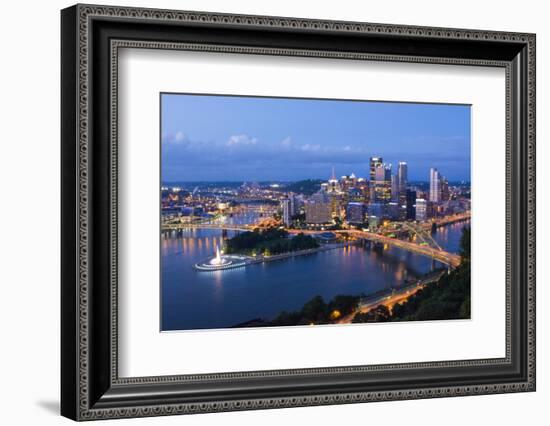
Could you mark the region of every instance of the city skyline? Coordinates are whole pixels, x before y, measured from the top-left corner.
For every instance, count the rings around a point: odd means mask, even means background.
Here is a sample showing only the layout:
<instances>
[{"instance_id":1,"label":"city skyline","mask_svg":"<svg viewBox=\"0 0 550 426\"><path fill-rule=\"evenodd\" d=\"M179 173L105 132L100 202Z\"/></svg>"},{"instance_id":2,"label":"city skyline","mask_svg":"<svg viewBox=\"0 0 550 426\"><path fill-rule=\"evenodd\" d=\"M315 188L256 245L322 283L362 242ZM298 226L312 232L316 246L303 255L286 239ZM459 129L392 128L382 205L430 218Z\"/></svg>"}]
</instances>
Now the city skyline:
<instances>
[{"instance_id":1,"label":"city skyline","mask_svg":"<svg viewBox=\"0 0 550 426\"><path fill-rule=\"evenodd\" d=\"M370 157L379 156L393 165L393 173L397 172L399 162L407 162L409 181L429 181L430 168L442 170L449 181L470 181L470 107L465 105L424 104L357 101L269 98L163 94L161 119L162 182L191 182L294 181L306 179L327 179L335 167L337 176L354 174L359 177L369 178Z\"/></svg>"},{"instance_id":2,"label":"city skyline","mask_svg":"<svg viewBox=\"0 0 550 426\"><path fill-rule=\"evenodd\" d=\"M187 184L208 183L206 184L219 183L237 184L250 183L291 183L303 180L325 181L332 176L332 169L330 169L326 175L322 177L304 178L293 180L274 179L256 180L244 180L246 179L232 180L225 179L219 180L168 180L160 182L162 185ZM338 179L354 175L358 178L363 178L369 180L369 175L368 171L362 174L354 173L337 173L335 169L335 175ZM430 166L428 173L424 179L409 179L408 183L430 184L431 172L431 168ZM455 180L447 179L451 183L462 183L469 184L472 182L463 179ZM397 169L392 168L392 172L396 178L398 178Z\"/></svg>"},{"instance_id":3,"label":"city skyline","mask_svg":"<svg viewBox=\"0 0 550 426\"><path fill-rule=\"evenodd\" d=\"M470 106L452 105L175 94L162 94L161 99L161 171L160 204L162 330L340 325L379 322L470 318L470 274L468 261L471 211L470 165Z\"/></svg>"}]
</instances>

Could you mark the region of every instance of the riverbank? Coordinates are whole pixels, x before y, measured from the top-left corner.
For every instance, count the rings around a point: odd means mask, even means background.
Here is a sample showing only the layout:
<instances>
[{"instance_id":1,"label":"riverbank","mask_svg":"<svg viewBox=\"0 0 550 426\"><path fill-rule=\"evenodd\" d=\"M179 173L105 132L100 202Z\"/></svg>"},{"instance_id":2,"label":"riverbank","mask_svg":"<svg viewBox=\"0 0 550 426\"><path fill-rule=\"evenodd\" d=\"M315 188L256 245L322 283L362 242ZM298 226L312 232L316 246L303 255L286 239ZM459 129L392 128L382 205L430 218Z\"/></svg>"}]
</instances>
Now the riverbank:
<instances>
[{"instance_id":1,"label":"riverbank","mask_svg":"<svg viewBox=\"0 0 550 426\"><path fill-rule=\"evenodd\" d=\"M264 255L259 255L254 258L253 259L250 264L261 263L276 261L285 259L293 257L301 256L313 254L320 252L332 250L346 247L352 245L356 245L357 243L355 240L350 242L336 243L325 244L319 247L311 249L300 250L273 255L266 256Z\"/></svg>"},{"instance_id":2,"label":"riverbank","mask_svg":"<svg viewBox=\"0 0 550 426\"><path fill-rule=\"evenodd\" d=\"M360 313L365 314L371 310L381 305L386 307L391 310L395 304L404 302L423 288L430 283L437 281L447 272L443 270L427 274L423 277L412 284L398 289L394 288L379 292L374 295L363 299L356 310L337 321L338 324L351 324L355 315Z\"/></svg>"},{"instance_id":3,"label":"riverbank","mask_svg":"<svg viewBox=\"0 0 550 426\"><path fill-rule=\"evenodd\" d=\"M392 294L378 292L410 285L413 281L403 282L404 276L421 278L433 268L434 262L425 257L390 247L375 252L358 245L352 245L346 248L334 249L337 245L323 245L319 254L277 261L278 257L256 258L257 262L272 261L276 263L246 267L215 273L199 273L191 268L193 264L213 257L216 246L223 247L224 241L236 234L230 231L198 229L187 233L166 233L162 240L162 264L163 330L175 330L225 328L256 319L262 319L266 322L272 321L283 311L291 312L298 311L316 295L322 296L328 305L335 296L342 294L362 296L366 302ZM465 224L456 224L448 227L446 231L433 234L433 238L445 249L451 252L458 252L460 236ZM264 321L250 322L249 327L261 326ZM350 312L341 311L342 317ZM372 299L364 297L372 294ZM335 323L328 319L326 323ZM317 324L322 323L312 319Z\"/></svg>"},{"instance_id":4,"label":"riverbank","mask_svg":"<svg viewBox=\"0 0 550 426\"><path fill-rule=\"evenodd\" d=\"M193 268L198 271L214 272L213 271L232 269L243 267L255 264L278 261L294 257L309 255L320 252L343 248L352 245L356 245L357 241L350 241L352 242L335 243L325 244L319 247L310 249L300 250L273 255L258 255L254 257L240 254L229 255L239 260L233 264L216 266L211 264L207 267L203 266L208 264L208 259L193 265ZM223 255L227 257L228 255Z\"/></svg>"},{"instance_id":5,"label":"riverbank","mask_svg":"<svg viewBox=\"0 0 550 426\"><path fill-rule=\"evenodd\" d=\"M413 283L398 289L396 288L380 291L368 296L361 296L339 295L329 302L325 303L319 295L305 304L301 311L291 312L282 311L273 321L260 318L255 318L232 326L232 328L261 327L275 326L304 325L304 311L311 315L311 311L317 311L318 316L320 312L328 311L328 316L320 321L308 321L307 324L312 325L317 324L322 325L351 324L356 314L364 314L382 305L391 310L395 304L405 302L419 291L423 289L429 284L440 280L442 276L446 274L446 270L437 270L427 274ZM339 309L334 310L335 306ZM341 314L345 315L338 318Z\"/></svg>"}]
</instances>

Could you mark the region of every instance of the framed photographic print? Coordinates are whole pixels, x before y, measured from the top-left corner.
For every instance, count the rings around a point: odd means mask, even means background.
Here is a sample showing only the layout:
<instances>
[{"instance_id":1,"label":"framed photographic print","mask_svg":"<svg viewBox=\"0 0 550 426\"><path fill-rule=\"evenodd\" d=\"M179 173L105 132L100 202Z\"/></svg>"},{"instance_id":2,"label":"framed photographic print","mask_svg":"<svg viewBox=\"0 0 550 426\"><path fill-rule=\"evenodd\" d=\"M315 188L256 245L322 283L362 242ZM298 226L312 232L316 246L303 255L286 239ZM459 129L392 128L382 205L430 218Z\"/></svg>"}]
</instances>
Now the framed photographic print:
<instances>
[{"instance_id":1,"label":"framed photographic print","mask_svg":"<svg viewBox=\"0 0 550 426\"><path fill-rule=\"evenodd\" d=\"M62 415L77 420L132 417L527 391L535 391L535 36L530 34L83 5L62 10Z\"/></svg>"}]
</instances>

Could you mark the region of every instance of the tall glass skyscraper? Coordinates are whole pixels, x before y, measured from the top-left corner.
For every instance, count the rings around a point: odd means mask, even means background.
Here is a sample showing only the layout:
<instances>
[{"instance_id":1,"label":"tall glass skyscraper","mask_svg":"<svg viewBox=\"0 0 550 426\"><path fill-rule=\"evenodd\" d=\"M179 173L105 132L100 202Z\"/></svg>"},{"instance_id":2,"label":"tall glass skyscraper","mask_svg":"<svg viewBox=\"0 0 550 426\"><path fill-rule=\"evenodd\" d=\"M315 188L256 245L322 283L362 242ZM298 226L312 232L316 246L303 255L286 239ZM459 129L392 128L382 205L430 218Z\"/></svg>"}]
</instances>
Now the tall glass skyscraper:
<instances>
[{"instance_id":1,"label":"tall glass skyscraper","mask_svg":"<svg viewBox=\"0 0 550 426\"><path fill-rule=\"evenodd\" d=\"M372 182L376 180L376 168L382 165L383 163L383 158L381 157L371 157L370 160L370 175L369 173L370 181Z\"/></svg>"},{"instance_id":2,"label":"tall glass skyscraper","mask_svg":"<svg viewBox=\"0 0 550 426\"><path fill-rule=\"evenodd\" d=\"M428 203L423 199L416 199L415 204L415 219L418 221L426 221L428 218Z\"/></svg>"},{"instance_id":3,"label":"tall glass skyscraper","mask_svg":"<svg viewBox=\"0 0 550 426\"><path fill-rule=\"evenodd\" d=\"M400 196L404 197L406 194L408 175L408 167L406 162L399 162L398 165L398 171L397 173L398 185Z\"/></svg>"},{"instance_id":4,"label":"tall glass skyscraper","mask_svg":"<svg viewBox=\"0 0 550 426\"><path fill-rule=\"evenodd\" d=\"M436 168L430 168L430 188L429 201L436 203L441 202L441 176Z\"/></svg>"},{"instance_id":5,"label":"tall glass skyscraper","mask_svg":"<svg viewBox=\"0 0 550 426\"><path fill-rule=\"evenodd\" d=\"M375 170L374 188L375 202L389 202L391 199L391 164L382 164L377 166Z\"/></svg>"}]
</instances>

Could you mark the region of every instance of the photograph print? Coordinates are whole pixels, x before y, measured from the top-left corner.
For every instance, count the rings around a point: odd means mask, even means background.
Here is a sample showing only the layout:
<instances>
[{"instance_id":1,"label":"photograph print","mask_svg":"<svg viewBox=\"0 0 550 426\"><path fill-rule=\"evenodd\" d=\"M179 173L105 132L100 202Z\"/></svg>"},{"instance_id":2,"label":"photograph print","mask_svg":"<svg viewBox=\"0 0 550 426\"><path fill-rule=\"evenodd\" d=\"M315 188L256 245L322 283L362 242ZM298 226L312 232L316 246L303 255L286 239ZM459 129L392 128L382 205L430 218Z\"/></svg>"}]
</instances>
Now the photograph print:
<instances>
[{"instance_id":1,"label":"photograph print","mask_svg":"<svg viewBox=\"0 0 550 426\"><path fill-rule=\"evenodd\" d=\"M259 327L334 326L411 321L470 320L471 150L471 105L331 99L318 99L175 93L160 93L160 137L161 162L160 191L161 331L178 331Z\"/></svg>"}]
</instances>

